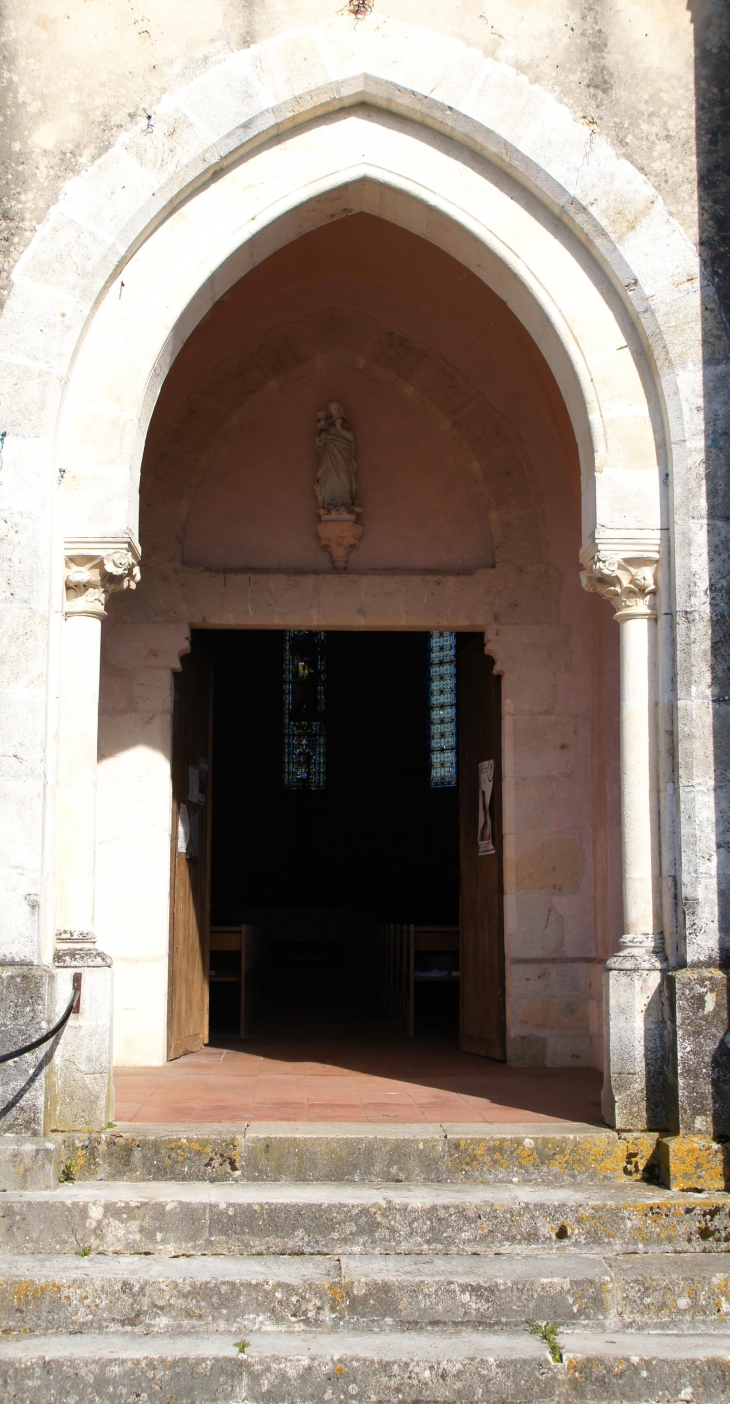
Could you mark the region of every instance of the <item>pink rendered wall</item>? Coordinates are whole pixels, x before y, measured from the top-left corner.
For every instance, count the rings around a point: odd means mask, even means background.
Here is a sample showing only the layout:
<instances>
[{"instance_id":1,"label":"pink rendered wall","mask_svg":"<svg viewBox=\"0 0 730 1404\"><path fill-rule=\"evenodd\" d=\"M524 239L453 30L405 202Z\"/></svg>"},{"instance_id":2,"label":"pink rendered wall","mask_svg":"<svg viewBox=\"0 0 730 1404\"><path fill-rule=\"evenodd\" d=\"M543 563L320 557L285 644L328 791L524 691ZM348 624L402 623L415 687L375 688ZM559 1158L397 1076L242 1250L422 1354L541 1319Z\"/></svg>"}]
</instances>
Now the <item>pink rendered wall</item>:
<instances>
[{"instance_id":1,"label":"pink rendered wall","mask_svg":"<svg viewBox=\"0 0 730 1404\"><path fill-rule=\"evenodd\" d=\"M380 219L359 215L305 235L258 266L217 303L182 350L165 383L148 438L144 472L152 470L157 448L197 457L199 486L189 505L184 535L183 561L212 568L323 571L332 567L317 542L314 492L316 411L334 397L342 402L355 429L364 532L362 544L350 559L350 571L389 570L469 571L494 564L488 478L500 459L508 476L512 460L526 456L513 428L547 433L563 464L558 491L567 493L573 514L578 502L577 451L565 407L543 358L516 318L480 280L434 246ZM474 480L474 459L483 461L487 489ZM180 432L194 402L194 427Z\"/></svg>"},{"instance_id":2,"label":"pink rendered wall","mask_svg":"<svg viewBox=\"0 0 730 1404\"><path fill-rule=\"evenodd\" d=\"M487 507L445 433L437 430L391 385L379 383L352 365L325 370L315 368L303 378L257 400L252 407L229 423L211 451L209 466L191 506L186 527L183 554L184 562L220 569L240 568L317 571L334 568L317 542L313 481L317 466L314 442L317 409L333 398L341 402L353 427L358 467L358 497L363 509L364 539L347 564L350 572L374 569L468 571L494 564ZM343 282L336 292L345 299L350 288ZM297 310L311 298L296 297Z\"/></svg>"},{"instance_id":3,"label":"pink rendered wall","mask_svg":"<svg viewBox=\"0 0 730 1404\"><path fill-rule=\"evenodd\" d=\"M577 487L579 469L577 449L567 410L550 370L538 348L509 307L475 275L438 247L388 222L367 214L358 214L304 234L256 267L217 302L182 348L166 381L147 437L148 455L173 423L180 408L210 364L221 362L269 324L288 320L292 293L310 287L321 309L326 305L325 287L341 279L360 286L367 307L380 290L400 296L416 320L428 344L436 344L449 356L460 336L470 338L471 355L485 351L493 358L491 370L497 374L494 390L501 400L510 379L523 387L557 439Z\"/></svg>"}]
</instances>

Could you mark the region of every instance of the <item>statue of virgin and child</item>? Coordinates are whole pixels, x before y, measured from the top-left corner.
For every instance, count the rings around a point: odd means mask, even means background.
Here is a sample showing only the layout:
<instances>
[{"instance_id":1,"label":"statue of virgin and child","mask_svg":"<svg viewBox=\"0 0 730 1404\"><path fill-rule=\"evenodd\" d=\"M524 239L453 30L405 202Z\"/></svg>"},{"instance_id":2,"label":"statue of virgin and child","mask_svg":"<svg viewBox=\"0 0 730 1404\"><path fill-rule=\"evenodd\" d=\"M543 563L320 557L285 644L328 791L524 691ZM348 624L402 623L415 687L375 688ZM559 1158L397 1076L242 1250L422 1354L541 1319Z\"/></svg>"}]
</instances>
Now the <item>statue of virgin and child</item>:
<instances>
[{"instance_id":1,"label":"statue of virgin and child","mask_svg":"<svg viewBox=\"0 0 730 1404\"><path fill-rule=\"evenodd\" d=\"M353 514L362 510L356 500L356 477L357 469L354 450L354 434L339 402L330 402L325 410L319 410L317 417L317 434L315 443L319 462L315 483L315 492L320 512L328 514Z\"/></svg>"}]
</instances>

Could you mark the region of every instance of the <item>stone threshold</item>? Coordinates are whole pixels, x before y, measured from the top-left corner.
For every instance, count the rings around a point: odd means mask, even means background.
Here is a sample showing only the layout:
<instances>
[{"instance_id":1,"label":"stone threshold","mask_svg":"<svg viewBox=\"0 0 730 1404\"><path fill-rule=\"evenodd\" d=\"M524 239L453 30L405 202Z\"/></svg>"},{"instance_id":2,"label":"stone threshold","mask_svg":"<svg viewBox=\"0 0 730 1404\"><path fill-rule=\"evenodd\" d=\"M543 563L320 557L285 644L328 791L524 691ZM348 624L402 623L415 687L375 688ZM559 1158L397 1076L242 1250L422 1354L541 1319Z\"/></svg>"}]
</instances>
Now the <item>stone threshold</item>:
<instances>
[{"instance_id":1,"label":"stone threshold","mask_svg":"<svg viewBox=\"0 0 730 1404\"><path fill-rule=\"evenodd\" d=\"M6 1188L48 1189L62 1177L66 1181L259 1181L395 1183L523 1182L566 1183L613 1181L641 1175L656 1147L656 1136L629 1143L608 1128L580 1123L526 1124L399 1124L255 1122L248 1123L196 1125L119 1124L102 1131L59 1132L37 1141L8 1136L0 1138L0 1186Z\"/></svg>"},{"instance_id":2,"label":"stone threshold","mask_svg":"<svg viewBox=\"0 0 730 1404\"><path fill-rule=\"evenodd\" d=\"M658 1132L618 1133L606 1127L582 1123L494 1123L477 1127L473 1123L397 1124L259 1122L186 1125L122 1123L101 1131L52 1132L45 1140L0 1135L0 1189L47 1189L73 1181L154 1182L286 1181L296 1183L434 1183L595 1184L641 1180L663 1184L670 1189L722 1191L730 1187L730 1146L705 1138L671 1136Z\"/></svg>"}]
</instances>

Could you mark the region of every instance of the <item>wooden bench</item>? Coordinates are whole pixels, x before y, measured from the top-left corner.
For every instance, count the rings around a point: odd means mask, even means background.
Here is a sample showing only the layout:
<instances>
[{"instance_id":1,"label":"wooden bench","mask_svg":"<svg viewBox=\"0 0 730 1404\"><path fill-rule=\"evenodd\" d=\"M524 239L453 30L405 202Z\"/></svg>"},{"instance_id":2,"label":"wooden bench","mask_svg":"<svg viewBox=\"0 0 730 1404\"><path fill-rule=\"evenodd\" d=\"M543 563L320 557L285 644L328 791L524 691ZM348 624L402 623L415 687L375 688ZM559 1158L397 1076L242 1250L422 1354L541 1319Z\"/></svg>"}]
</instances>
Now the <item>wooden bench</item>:
<instances>
[{"instance_id":1,"label":"wooden bench","mask_svg":"<svg viewBox=\"0 0 730 1404\"><path fill-rule=\"evenodd\" d=\"M435 983L440 982L453 984L459 980L459 971L436 976L430 976L416 970L416 953L431 952L452 955L460 951L459 928L451 926L421 926L402 924L386 924L374 927L372 933L372 971L375 1000L381 1013L410 1037L414 1037L415 1015L415 987L419 978Z\"/></svg>"},{"instance_id":2,"label":"wooden bench","mask_svg":"<svg viewBox=\"0 0 730 1404\"><path fill-rule=\"evenodd\" d=\"M238 983L240 987L240 1036L249 1032L258 1010L261 994L264 935L262 928L246 924L239 926L211 926L210 935L209 984ZM240 953L237 971L219 973L216 964L216 955L230 952Z\"/></svg>"}]
</instances>

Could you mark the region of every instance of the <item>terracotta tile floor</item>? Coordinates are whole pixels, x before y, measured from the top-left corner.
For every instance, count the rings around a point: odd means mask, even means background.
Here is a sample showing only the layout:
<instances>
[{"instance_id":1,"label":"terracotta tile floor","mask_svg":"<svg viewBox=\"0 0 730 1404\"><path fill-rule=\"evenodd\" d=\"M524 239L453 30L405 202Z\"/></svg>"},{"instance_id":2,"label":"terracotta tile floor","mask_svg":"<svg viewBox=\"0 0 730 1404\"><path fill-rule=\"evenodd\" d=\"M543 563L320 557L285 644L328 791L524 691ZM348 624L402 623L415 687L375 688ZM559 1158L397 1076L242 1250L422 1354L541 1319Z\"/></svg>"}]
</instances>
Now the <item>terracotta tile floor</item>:
<instances>
[{"instance_id":1,"label":"terracotta tile floor","mask_svg":"<svg viewBox=\"0 0 730 1404\"><path fill-rule=\"evenodd\" d=\"M436 1035L409 1039L386 1026L349 1021L342 1028L325 1031L268 1028L244 1040L224 1040L161 1067L116 1069L116 1122L208 1123L217 1121L434 1122L538 1122L565 1121L600 1122L600 1074L590 1069L519 1069L458 1051L454 1039Z\"/></svg>"}]
</instances>

